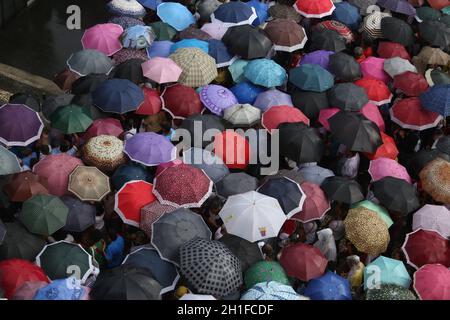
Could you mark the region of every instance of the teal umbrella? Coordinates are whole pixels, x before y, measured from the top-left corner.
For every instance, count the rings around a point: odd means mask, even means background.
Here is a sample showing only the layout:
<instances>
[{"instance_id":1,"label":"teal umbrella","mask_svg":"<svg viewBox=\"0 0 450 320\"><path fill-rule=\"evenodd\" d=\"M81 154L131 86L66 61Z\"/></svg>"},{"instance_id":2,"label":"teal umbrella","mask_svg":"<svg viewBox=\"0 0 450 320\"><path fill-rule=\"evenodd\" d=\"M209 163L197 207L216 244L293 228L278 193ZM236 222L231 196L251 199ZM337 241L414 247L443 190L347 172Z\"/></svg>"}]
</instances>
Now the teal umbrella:
<instances>
[{"instance_id":1,"label":"teal umbrella","mask_svg":"<svg viewBox=\"0 0 450 320\"><path fill-rule=\"evenodd\" d=\"M15 154L11 152L7 149L4 147L0 145L0 176L3 175L7 175L17 173L21 171L21 168L18 160Z\"/></svg>"},{"instance_id":2,"label":"teal umbrella","mask_svg":"<svg viewBox=\"0 0 450 320\"><path fill-rule=\"evenodd\" d=\"M239 83L245 81L246 77L244 75L244 69L250 61L241 59L236 59L228 68L233 80L235 83Z\"/></svg>"},{"instance_id":3,"label":"teal umbrella","mask_svg":"<svg viewBox=\"0 0 450 320\"><path fill-rule=\"evenodd\" d=\"M283 85L287 78L287 74L283 67L276 63L272 60L264 58L260 59L256 59L249 62L244 68L244 76L250 81L254 84L266 87L271 88Z\"/></svg>"},{"instance_id":4,"label":"teal umbrella","mask_svg":"<svg viewBox=\"0 0 450 320\"><path fill-rule=\"evenodd\" d=\"M69 105L58 108L55 112L52 113L51 118L52 127L61 131L67 134L78 133L83 132L89 128L93 121L89 113L88 109L75 105Z\"/></svg>"},{"instance_id":5,"label":"teal umbrella","mask_svg":"<svg viewBox=\"0 0 450 320\"><path fill-rule=\"evenodd\" d=\"M323 92L333 87L334 85L334 78L332 74L325 69L319 65L315 64L303 64L289 71L289 82L295 86L301 89L306 91Z\"/></svg>"},{"instance_id":6,"label":"teal umbrella","mask_svg":"<svg viewBox=\"0 0 450 320\"><path fill-rule=\"evenodd\" d=\"M390 216L387 210L383 207L371 201L367 200L363 200L363 201L357 203L351 206L353 207L350 208L363 207L376 212L383 221L387 224L388 228L393 225L393 221Z\"/></svg>"},{"instance_id":7,"label":"teal umbrella","mask_svg":"<svg viewBox=\"0 0 450 320\"><path fill-rule=\"evenodd\" d=\"M412 281L410 276L403 262L399 260L397 260L382 256L381 256L366 266L364 270L364 286L365 290L370 289L377 289L380 285L385 284L392 284L404 287L405 288L409 288Z\"/></svg>"}]
</instances>

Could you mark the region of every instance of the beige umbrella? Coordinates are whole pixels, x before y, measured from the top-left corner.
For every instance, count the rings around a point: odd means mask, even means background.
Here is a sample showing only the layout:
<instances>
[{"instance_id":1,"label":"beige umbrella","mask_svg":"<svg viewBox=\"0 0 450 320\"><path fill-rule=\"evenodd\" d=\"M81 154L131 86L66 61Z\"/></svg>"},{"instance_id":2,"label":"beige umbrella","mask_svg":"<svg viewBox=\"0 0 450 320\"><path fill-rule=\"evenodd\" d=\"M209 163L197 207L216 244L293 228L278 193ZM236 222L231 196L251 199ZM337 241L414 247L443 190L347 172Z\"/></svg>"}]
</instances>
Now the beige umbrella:
<instances>
[{"instance_id":1,"label":"beige umbrella","mask_svg":"<svg viewBox=\"0 0 450 320\"><path fill-rule=\"evenodd\" d=\"M261 118L261 110L249 104L238 104L224 110L224 119L228 121L232 124L236 126L250 126L258 122Z\"/></svg>"},{"instance_id":2,"label":"beige umbrella","mask_svg":"<svg viewBox=\"0 0 450 320\"><path fill-rule=\"evenodd\" d=\"M443 66L447 65L450 60L450 55L449 55L440 49L427 46L426 46L422 48L423 49L419 52L418 56L424 63L434 65L439 65Z\"/></svg>"},{"instance_id":3,"label":"beige umbrella","mask_svg":"<svg viewBox=\"0 0 450 320\"><path fill-rule=\"evenodd\" d=\"M85 166L79 166L70 174L69 179L68 190L71 192L81 200L84 201L101 201L111 190L110 188L109 177L107 176L95 167Z\"/></svg>"},{"instance_id":4,"label":"beige umbrella","mask_svg":"<svg viewBox=\"0 0 450 320\"><path fill-rule=\"evenodd\" d=\"M376 212L363 207L358 207L349 210L346 218L344 222L346 238L353 243L358 250L365 253L376 256L386 251L390 238L387 225Z\"/></svg>"},{"instance_id":5,"label":"beige umbrella","mask_svg":"<svg viewBox=\"0 0 450 320\"><path fill-rule=\"evenodd\" d=\"M112 172L118 167L126 162L126 155L123 153L124 145L123 141L114 136L106 135L100 135L92 138L87 142L83 148L83 161L88 165L94 166L104 172Z\"/></svg>"},{"instance_id":6,"label":"beige umbrella","mask_svg":"<svg viewBox=\"0 0 450 320\"><path fill-rule=\"evenodd\" d=\"M419 175L422 183L422 188L436 201L444 203L450 203L450 162L449 162L439 157L432 161L427 164L421 171Z\"/></svg>"}]
</instances>

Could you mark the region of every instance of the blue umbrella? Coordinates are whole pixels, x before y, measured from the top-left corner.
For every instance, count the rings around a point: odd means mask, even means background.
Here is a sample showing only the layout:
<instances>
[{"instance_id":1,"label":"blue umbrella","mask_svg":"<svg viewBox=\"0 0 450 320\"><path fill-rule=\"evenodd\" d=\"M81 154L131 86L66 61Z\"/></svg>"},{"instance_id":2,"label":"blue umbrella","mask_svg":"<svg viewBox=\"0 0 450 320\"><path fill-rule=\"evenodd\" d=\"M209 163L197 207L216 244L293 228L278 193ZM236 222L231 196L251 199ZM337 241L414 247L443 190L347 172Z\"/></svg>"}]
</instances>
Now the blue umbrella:
<instances>
[{"instance_id":1,"label":"blue umbrella","mask_svg":"<svg viewBox=\"0 0 450 320\"><path fill-rule=\"evenodd\" d=\"M431 87L425 92L420 96L420 100L424 108L434 112L438 113L443 116L446 117L450 115L450 84L445 85L436 85Z\"/></svg>"},{"instance_id":2,"label":"blue umbrella","mask_svg":"<svg viewBox=\"0 0 450 320\"><path fill-rule=\"evenodd\" d=\"M239 83L245 81L246 79L244 75L244 69L247 65L249 62L249 60L237 59L228 67L228 69L231 75L233 80L235 83Z\"/></svg>"},{"instance_id":3,"label":"blue umbrella","mask_svg":"<svg viewBox=\"0 0 450 320\"><path fill-rule=\"evenodd\" d=\"M230 1L232 2L225 3L219 6L211 15L211 21L213 22L217 21L222 23L226 26L234 26L238 25L251 24L257 17L256 10L248 4L240 1Z\"/></svg>"},{"instance_id":4,"label":"blue umbrella","mask_svg":"<svg viewBox=\"0 0 450 320\"><path fill-rule=\"evenodd\" d=\"M325 69L318 65L314 64L304 64L300 66L290 70L289 75L289 80L292 84L301 89L306 91L323 92L333 87L334 85L334 78L332 74Z\"/></svg>"},{"instance_id":5,"label":"blue umbrella","mask_svg":"<svg viewBox=\"0 0 450 320\"><path fill-rule=\"evenodd\" d=\"M145 50L147 50L147 54L149 58L160 57L169 57L171 48L174 43L170 41L154 41L152 45Z\"/></svg>"},{"instance_id":6,"label":"blue umbrella","mask_svg":"<svg viewBox=\"0 0 450 320\"><path fill-rule=\"evenodd\" d=\"M113 0L107 3L107 7L110 12L115 15L123 16L127 16L137 18L143 18L146 14L146 10L138 1L134 0Z\"/></svg>"},{"instance_id":7,"label":"blue umbrella","mask_svg":"<svg viewBox=\"0 0 450 320\"><path fill-rule=\"evenodd\" d=\"M128 48L140 50L141 49L148 48L153 42L156 38L156 35L151 27L147 26L136 25L125 30L121 37L121 41L124 48Z\"/></svg>"},{"instance_id":8,"label":"blue umbrella","mask_svg":"<svg viewBox=\"0 0 450 320\"><path fill-rule=\"evenodd\" d=\"M263 86L269 88L280 86L284 84L287 78L287 75L285 69L273 61L269 59L264 58L262 59L257 59L250 61L244 69L244 76L254 84Z\"/></svg>"},{"instance_id":9,"label":"blue umbrella","mask_svg":"<svg viewBox=\"0 0 450 320\"><path fill-rule=\"evenodd\" d=\"M330 170L326 168L318 166L316 163L311 163L309 164L303 164L299 167L298 171L303 178L304 179L309 182L314 183L318 185L321 185L324 180L329 177L335 176L333 172L333 171Z\"/></svg>"},{"instance_id":10,"label":"blue umbrella","mask_svg":"<svg viewBox=\"0 0 450 320\"><path fill-rule=\"evenodd\" d=\"M268 14L269 6L269 5L258 0L252 0L248 2L247 3L247 4L255 9L257 16L257 18L253 21L252 25L257 26L263 24L269 17L269 12Z\"/></svg>"},{"instance_id":11,"label":"blue umbrella","mask_svg":"<svg viewBox=\"0 0 450 320\"><path fill-rule=\"evenodd\" d=\"M177 42L173 44L170 50L171 54L175 52L177 49L184 48L198 48L208 54L209 49L209 45L208 42L196 39L184 39L182 40Z\"/></svg>"},{"instance_id":12,"label":"blue umbrella","mask_svg":"<svg viewBox=\"0 0 450 320\"><path fill-rule=\"evenodd\" d=\"M350 285L349 281L346 279L329 271L327 271L324 275L318 278L312 279L308 284L305 290L304 295L314 300L352 300Z\"/></svg>"},{"instance_id":13,"label":"blue umbrella","mask_svg":"<svg viewBox=\"0 0 450 320\"><path fill-rule=\"evenodd\" d=\"M228 49L227 48L224 43L220 40L214 39L210 39L212 40L208 40L209 48L208 54L216 60L216 66L219 68L228 66L232 64L236 59L236 57L229 53Z\"/></svg>"},{"instance_id":14,"label":"blue umbrella","mask_svg":"<svg viewBox=\"0 0 450 320\"><path fill-rule=\"evenodd\" d=\"M292 287L275 281L271 281L269 282L264 282L256 284L242 295L240 300L275 300L279 301L286 300L306 300L296 293Z\"/></svg>"},{"instance_id":15,"label":"blue umbrella","mask_svg":"<svg viewBox=\"0 0 450 320\"><path fill-rule=\"evenodd\" d=\"M118 190L126 183L133 180L141 180L149 182L153 182L153 177L146 169L146 168L141 165L134 163L126 164L122 165L117 169L115 171L111 178L112 183L115 189Z\"/></svg>"},{"instance_id":16,"label":"blue umbrella","mask_svg":"<svg viewBox=\"0 0 450 320\"><path fill-rule=\"evenodd\" d=\"M364 287L366 291L368 287L377 286L384 284L393 284L401 286L405 288L409 288L412 281L410 276L403 262L399 260L394 259L382 256L380 256L375 260L365 267L364 272Z\"/></svg>"},{"instance_id":17,"label":"blue umbrella","mask_svg":"<svg viewBox=\"0 0 450 320\"><path fill-rule=\"evenodd\" d=\"M254 102L259 94L265 91L264 88L255 85L250 82L246 81L235 85L232 87L230 89L236 97L237 98L239 103L242 104L249 104L253 105Z\"/></svg>"},{"instance_id":18,"label":"blue umbrella","mask_svg":"<svg viewBox=\"0 0 450 320\"><path fill-rule=\"evenodd\" d=\"M159 4L160 5L163 1L161 0L137 0L140 4L146 8L153 10L156 10Z\"/></svg>"},{"instance_id":19,"label":"blue umbrella","mask_svg":"<svg viewBox=\"0 0 450 320\"><path fill-rule=\"evenodd\" d=\"M52 281L51 283L40 289L36 293L33 300L81 300L86 294L86 289L82 287L74 277L69 277L71 278L56 280Z\"/></svg>"},{"instance_id":20,"label":"blue umbrella","mask_svg":"<svg viewBox=\"0 0 450 320\"><path fill-rule=\"evenodd\" d=\"M131 111L135 111L144 101L144 94L141 88L129 80L123 79L110 79L100 84L92 94L93 99L93 103L103 111L106 112L123 114Z\"/></svg>"},{"instance_id":21,"label":"blue umbrella","mask_svg":"<svg viewBox=\"0 0 450 320\"><path fill-rule=\"evenodd\" d=\"M335 4L335 9L331 17L334 20L336 20L346 25L353 30L357 30L361 22L361 16L358 8L352 5L347 2L340 2Z\"/></svg>"},{"instance_id":22,"label":"blue umbrella","mask_svg":"<svg viewBox=\"0 0 450 320\"><path fill-rule=\"evenodd\" d=\"M174 28L178 31L182 31L188 27L192 24L196 22L194 17L190 11L184 6L178 3L170 2L162 2L157 8L157 14L160 19Z\"/></svg>"}]
</instances>

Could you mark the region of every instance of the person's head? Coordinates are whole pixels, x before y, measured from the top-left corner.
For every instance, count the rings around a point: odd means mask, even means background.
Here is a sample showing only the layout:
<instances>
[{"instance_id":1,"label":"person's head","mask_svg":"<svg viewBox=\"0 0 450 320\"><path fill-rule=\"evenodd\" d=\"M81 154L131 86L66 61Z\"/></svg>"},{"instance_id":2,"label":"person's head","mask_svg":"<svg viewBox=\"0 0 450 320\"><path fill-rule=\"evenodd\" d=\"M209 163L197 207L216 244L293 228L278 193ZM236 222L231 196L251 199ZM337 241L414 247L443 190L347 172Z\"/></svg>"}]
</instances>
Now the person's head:
<instances>
[{"instance_id":1,"label":"person's head","mask_svg":"<svg viewBox=\"0 0 450 320\"><path fill-rule=\"evenodd\" d=\"M52 148L59 148L61 145L61 140L57 138L53 138L53 140L52 138L50 144Z\"/></svg>"},{"instance_id":2,"label":"person's head","mask_svg":"<svg viewBox=\"0 0 450 320\"><path fill-rule=\"evenodd\" d=\"M67 140L63 140L60 147L61 152L65 152L69 151L72 147L71 143Z\"/></svg>"},{"instance_id":3,"label":"person's head","mask_svg":"<svg viewBox=\"0 0 450 320\"><path fill-rule=\"evenodd\" d=\"M166 134L170 133L170 131L172 127L170 121L162 121L164 122L160 123L161 129L162 127L162 131L165 135Z\"/></svg>"},{"instance_id":4,"label":"person's head","mask_svg":"<svg viewBox=\"0 0 450 320\"><path fill-rule=\"evenodd\" d=\"M218 214L222 207L222 202L219 197L215 197L211 198L208 204L208 209L210 213L214 214Z\"/></svg>"},{"instance_id":5,"label":"person's head","mask_svg":"<svg viewBox=\"0 0 450 320\"><path fill-rule=\"evenodd\" d=\"M39 149L40 149L40 153L42 153L44 155L49 155L51 151L50 146L48 145L42 144L44 145L41 145Z\"/></svg>"},{"instance_id":6,"label":"person's head","mask_svg":"<svg viewBox=\"0 0 450 320\"><path fill-rule=\"evenodd\" d=\"M360 262L360 257L356 255L351 255L346 258L346 261L348 265L350 268L359 264Z\"/></svg>"}]
</instances>

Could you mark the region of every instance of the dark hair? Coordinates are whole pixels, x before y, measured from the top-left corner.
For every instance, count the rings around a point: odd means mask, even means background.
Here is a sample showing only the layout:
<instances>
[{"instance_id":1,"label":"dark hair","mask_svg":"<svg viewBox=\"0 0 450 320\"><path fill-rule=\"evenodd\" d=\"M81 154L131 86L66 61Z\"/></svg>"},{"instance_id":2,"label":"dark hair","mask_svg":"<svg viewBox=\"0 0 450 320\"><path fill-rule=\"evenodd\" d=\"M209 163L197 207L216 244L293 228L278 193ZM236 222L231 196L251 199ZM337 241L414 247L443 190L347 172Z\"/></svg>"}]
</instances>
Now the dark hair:
<instances>
[{"instance_id":1,"label":"dark hair","mask_svg":"<svg viewBox=\"0 0 450 320\"><path fill-rule=\"evenodd\" d=\"M50 146L48 145L41 145L39 149L41 153L45 155L49 155L51 151L50 148Z\"/></svg>"},{"instance_id":2,"label":"dark hair","mask_svg":"<svg viewBox=\"0 0 450 320\"><path fill-rule=\"evenodd\" d=\"M108 235L111 240L114 241L117 239L117 230L113 227L109 227L107 231L108 231Z\"/></svg>"},{"instance_id":3,"label":"dark hair","mask_svg":"<svg viewBox=\"0 0 450 320\"><path fill-rule=\"evenodd\" d=\"M39 162L39 159L35 158L32 158L30 161L30 169L33 169L34 165Z\"/></svg>"},{"instance_id":4,"label":"dark hair","mask_svg":"<svg viewBox=\"0 0 450 320\"><path fill-rule=\"evenodd\" d=\"M60 147L61 152L65 152L69 151L72 147L71 143L67 140L63 140Z\"/></svg>"},{"instance_id":5,"label":"dark hair","mask_svg":"<svg viewBox=\"0 0 450 320\"><path fill-rule=\"evenodd\" d=\"M94 244L101 240L103 237L103 235L101 231L96 229L95 230L91 232L91 238Z\"/></svg>"},{"instance_id":6,"label":"dark hair","mask_svg":"<svg viewBox=\"0 0 450 320\"><path fill-rule=\"evenodd\" d=\"M55 138L51 139L51 140L50 144L52 148L59 148L61 146L61 142L60 139L56 138Z\"/></svg>"}]
</instances>

